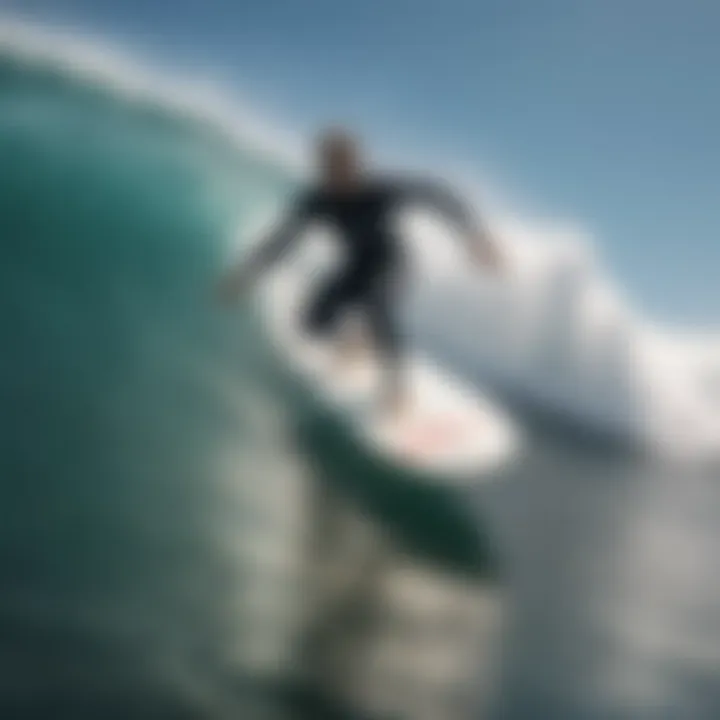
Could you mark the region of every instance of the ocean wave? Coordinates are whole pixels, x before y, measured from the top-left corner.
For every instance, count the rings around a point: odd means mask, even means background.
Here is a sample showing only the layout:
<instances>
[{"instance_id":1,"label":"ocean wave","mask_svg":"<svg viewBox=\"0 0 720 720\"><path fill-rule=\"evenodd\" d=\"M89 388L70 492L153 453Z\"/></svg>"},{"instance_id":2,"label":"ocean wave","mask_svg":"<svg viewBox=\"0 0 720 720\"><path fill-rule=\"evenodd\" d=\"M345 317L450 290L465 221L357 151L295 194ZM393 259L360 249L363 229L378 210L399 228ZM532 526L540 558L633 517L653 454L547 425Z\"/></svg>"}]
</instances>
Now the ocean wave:
<instances>
[{"instance_id":1,"label":"ocean wave","mask_svg":"<svg viewBox=\"0 0 720 720\"><path fill-rule=\"evenodd\" d=\"M684 335L668 331L635 312L596 255L592 241L574 225L525 221L515 213L495 210L490 219L509 262L506 281L472 278L465 272L446 230L433 219L416 213L406 219L421 271L408 306L408 320L418 334L430 336L464 358L464 363L486 369L485 380L505 384L537 404L566 412L578 423L622 434L654 451L685 457L715 455L720 449L720 412L717 388L720 371L716 337L686 339ZM232 183L226 190L242 197L252 183L246 176L253 171L271 176L277 191L252 200L253 212L244 214L227 235L246 243L261 211L266 212L305 171L300 139L252 111L250 103L232 100L232 93L205 79L186 81L150 70L127 53L73 31L42 28L7 17L0 21L0 62L32 70L56 81L97 91L139 110L151 110L174 126L185 123L190 132L206 136L233 156L246 173L245 183Z\"/></svg>"}]
</instances>

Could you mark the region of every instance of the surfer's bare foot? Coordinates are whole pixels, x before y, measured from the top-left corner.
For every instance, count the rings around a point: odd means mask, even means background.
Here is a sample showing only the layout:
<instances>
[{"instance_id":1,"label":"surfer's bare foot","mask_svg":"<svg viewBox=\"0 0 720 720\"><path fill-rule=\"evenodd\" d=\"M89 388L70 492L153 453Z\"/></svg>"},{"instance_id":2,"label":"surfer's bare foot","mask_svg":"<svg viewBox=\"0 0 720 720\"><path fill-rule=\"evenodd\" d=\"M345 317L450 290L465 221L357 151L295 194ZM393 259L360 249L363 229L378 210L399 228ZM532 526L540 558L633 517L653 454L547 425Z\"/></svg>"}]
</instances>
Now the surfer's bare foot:
<instances>
[{"instance_id":1,"label":"surfer's bare foot","mask_svg":"<svg viewBox=\"0 0 720 720\"><path fill-rule=\"evenodd\" d=\"M335 366L338 371L342 373L351 371L368 358L370 351L364 337L363 333L358 329L354 329L346 335L340 338L337 342L335 353Z\"/></svg>"},{"instance_id":2,"label":"surfer's bare foot","mask_svg":"<svg viewBox=\"0 0 720 720\"><path fill-rule=\"evenodd\" d=\"M380 408L382 415L387 419L391 421L399 421L408 412L409 408L410 400L407 394L399 390L395 390L385 394L381 399Z\"/></svg>"}]
</instances>

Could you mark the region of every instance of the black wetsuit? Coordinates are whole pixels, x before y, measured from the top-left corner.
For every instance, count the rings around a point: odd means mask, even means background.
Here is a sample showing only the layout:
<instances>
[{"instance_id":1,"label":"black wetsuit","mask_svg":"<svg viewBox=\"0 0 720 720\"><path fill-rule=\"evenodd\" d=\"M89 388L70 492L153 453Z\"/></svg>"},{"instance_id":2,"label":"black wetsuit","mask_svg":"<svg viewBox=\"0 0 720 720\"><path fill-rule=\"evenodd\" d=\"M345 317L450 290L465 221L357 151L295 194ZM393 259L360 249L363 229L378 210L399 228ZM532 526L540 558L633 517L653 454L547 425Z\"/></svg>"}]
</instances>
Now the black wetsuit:
<instances>
[{"instance_id":1,"label":"black wetsuit","mask_svg":"<svg viewBox=\"0 0 720 720\"><path fill-rule=\"evenodd\" d=\"M316 336L332 331L340 315L347 309L358 309L364 314L379 347L388 357L396 358L400 347L400 338L394 318L394 292L398 286L404 263L401 245L392 228L394 214L402 205L421 204L435 209L455 223L466 233L472 229L473 223L468 209L442 184L411 180L371 179L360 187L346 193L333 192L320 187L310 189L300 195L282 225L258 253L254 261L260 265L268 264L278 258L309 223L322 222L335 231L344 251L345 259L340 269L322 284L304 314L304 327Z\"/></svg>"}]
</instances>

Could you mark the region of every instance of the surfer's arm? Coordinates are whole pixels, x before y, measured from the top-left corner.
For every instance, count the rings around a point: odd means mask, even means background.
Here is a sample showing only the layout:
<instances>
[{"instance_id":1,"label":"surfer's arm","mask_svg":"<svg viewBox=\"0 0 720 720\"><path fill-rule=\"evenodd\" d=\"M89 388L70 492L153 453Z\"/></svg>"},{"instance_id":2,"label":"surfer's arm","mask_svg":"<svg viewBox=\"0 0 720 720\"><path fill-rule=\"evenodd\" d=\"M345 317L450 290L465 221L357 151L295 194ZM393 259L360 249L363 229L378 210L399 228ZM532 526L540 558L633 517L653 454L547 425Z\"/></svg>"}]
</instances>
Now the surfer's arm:
<instances>
[{"instance_id":1,"label":"surfer's arm","mask_svg":"<svg viewBox=\"0 0 720 720\"><path fill-rule=\"evenodd\" d=\"M221 297L227 300L231 300L235 298L250 284L277 262L281 259L299 237L309 221L311 214L309 203L303 199L296 202L288 213L252 251L238 263L222 278L219 289Z\"/></svg>"},{"instance_id":2,"label":"surfer's arm","mask_svg":"<svg viewBox=\"0 0 720 720\"><path fill-rule=\"evenodd\" d=\"M441 181L409 180L399 185L401 196L406 201L431 208L447 220L457 229L464 240L473 260L489 267L496 269L500 264L499 250L482 218L450 187Z\"/></svg>"},{"instance_id":3,"label":"surfer's arm","mask_svg":"<svg viewBox=\"0 0 720 720\"><path fill-rule=\"evenodd\" d=\"M299 237L305 228L308 220L304 207L294 209L260 242L258 246L243 263L246 272L256 276L264 272L281 259Z\"/></svg>"}]
</instances>

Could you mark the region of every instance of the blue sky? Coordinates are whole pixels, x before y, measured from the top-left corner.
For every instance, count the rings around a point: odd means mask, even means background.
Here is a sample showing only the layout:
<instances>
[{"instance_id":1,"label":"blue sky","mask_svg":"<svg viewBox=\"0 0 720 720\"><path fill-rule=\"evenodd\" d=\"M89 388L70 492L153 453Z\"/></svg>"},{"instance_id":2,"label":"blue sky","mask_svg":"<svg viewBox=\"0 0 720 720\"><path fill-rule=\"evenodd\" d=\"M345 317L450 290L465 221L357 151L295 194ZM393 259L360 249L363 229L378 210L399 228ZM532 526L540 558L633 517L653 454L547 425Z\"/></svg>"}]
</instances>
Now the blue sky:
<instances>
[{"instance_id":1,"label":"blue sky","mask_svg":"<svg viewBox=\"0 0 720 720\"><path fill-rule=\"evenodd\" d=\"M260 106L289 126L307 130L328 120L349 118L381 147L462 162L518 201L518 208L576 220L593 232L612 271L636 303L658 318L673 322L720 326L720 294L717 279L720 262L720 60L720 3L711 0L318 0L6 0L4 6L25 17L57 20L119 38L165 62L203 70L237 85Z\"/></svg>"}]
</instances>

